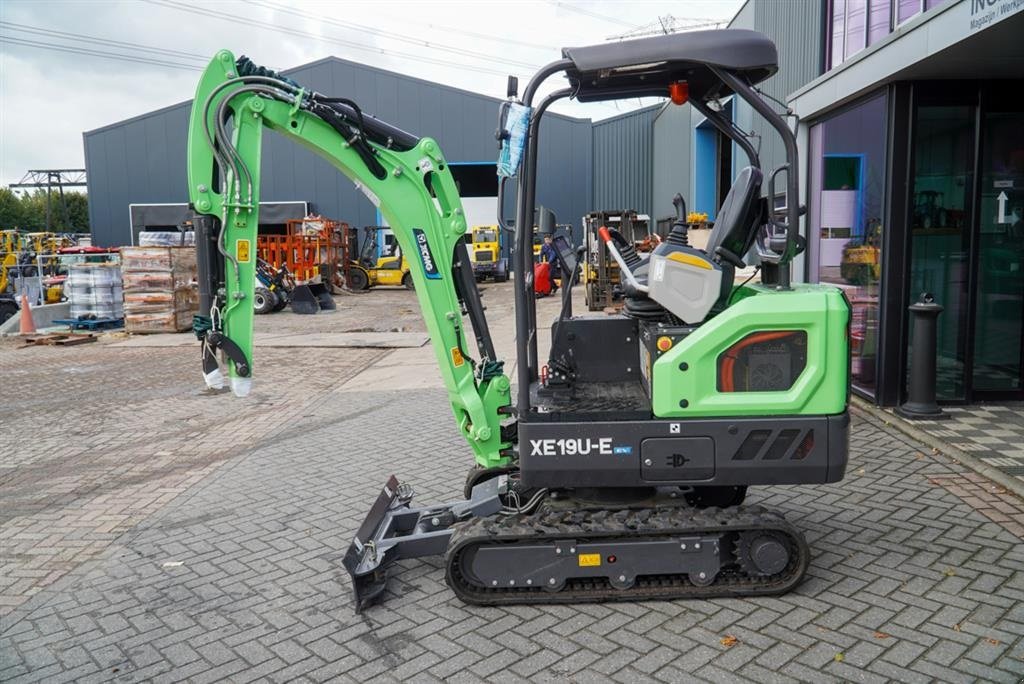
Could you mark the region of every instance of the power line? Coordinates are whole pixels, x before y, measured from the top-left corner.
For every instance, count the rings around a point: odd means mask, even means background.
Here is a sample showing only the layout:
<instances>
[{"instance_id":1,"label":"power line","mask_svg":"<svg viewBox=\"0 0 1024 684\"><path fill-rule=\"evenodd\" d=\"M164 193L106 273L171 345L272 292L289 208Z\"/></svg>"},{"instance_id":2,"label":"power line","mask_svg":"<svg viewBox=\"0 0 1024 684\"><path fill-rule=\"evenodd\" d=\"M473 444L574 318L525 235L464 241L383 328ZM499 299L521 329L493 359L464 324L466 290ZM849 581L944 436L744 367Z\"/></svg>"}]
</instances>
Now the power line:
<instances>
[{"instance_id":1,"label":"power line","mask_svg":"<svg viewBox=\"0 0 1024 684\"><path fill-rule=\"evenodd\" d=\"M385 55L401 57L443 66L455 67L459 69L502 76L508 76L508 71L500 71L481 66L454 62L437 58L414 54L338 38L318 35L314 33L223 12L175 2L171 0L143 0L148 3L190 13L226 20L234 24L243 24L322 42L333 43Z\"/></svg>"},{"instance_id":2,"label":"power line","mask_svg":"<svg viewBox=\"0 0 1024 684\"><path fill-rule=\"evenodd\" d=\"M158 60L142 57L75 47L39 41L33 41L11 36L0 36L0 41L11 44L69 53L137 63L179 69L195 71L203 71L202 67Z\"/></svg>"},{"instance_id":3,"label":"power line","mask_svg":"<svg viewBox=\"0 0 1024 684\"><path fill-rule=\"evenodd\" d=\"M40 35L47 37L72 39L110 47L115 46L122 47L165 55L198 59L205 62L209 56L177 50L146 46L141 44L105 38L94 37L79 33L69 32L48 28L15 23L0 20L0 27L11 29L21 32Z\"/></svg>"},{"instance_id":4,"label":"power line","mask_svg":"<svg viewBox=\"0 0 1024 684\"><path fill-rule=\"evenodd\" d=\"M353 29L390 39L402 41L431 49L503 64L511 64L533 69L539 69L540 65L506 59L497 58L491 55L461 48L435 44L421 38L376 28L362 24L320 16L292 8L279 3L256 0L249 0L249 4L259 6L298 17L313 20L342 28Z\"/></svg>"},{"instance_id":5,"label":"power line","mask_svg":"<svg viewBox=\"0 0 1024 684\"><path fill-rule=\"evenodd\" d=\"M484 39L489 41L549 51L557 51L559 48L544 44L536 43L483 33L472 31L465 29L430 23L425 23L426 27L440 31L466 35L472 37Z\"/></svg>"},{"instance_id":6,"label":"power line","mask_svg":"<svg viewBox=\"0 0 1024 684\"><path fill-rule=\"evenodd\" d=\"M631 29L636 29L640 27L615 17L609 16L576 6L569 3L556 0L548 0L548 2L558 8L565 9L575 13L611 23L621 26L625 26Z\"/></svg>"}]
</instances>

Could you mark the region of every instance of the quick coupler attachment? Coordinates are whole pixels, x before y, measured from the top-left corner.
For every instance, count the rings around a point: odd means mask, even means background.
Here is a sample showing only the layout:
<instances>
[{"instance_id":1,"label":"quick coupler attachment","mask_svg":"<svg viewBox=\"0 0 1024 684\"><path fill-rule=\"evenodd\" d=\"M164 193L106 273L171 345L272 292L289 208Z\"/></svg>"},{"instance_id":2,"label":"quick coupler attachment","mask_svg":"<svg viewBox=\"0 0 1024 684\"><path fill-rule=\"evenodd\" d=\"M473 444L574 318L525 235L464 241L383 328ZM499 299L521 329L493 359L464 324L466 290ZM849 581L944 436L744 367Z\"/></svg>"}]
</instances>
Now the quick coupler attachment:
<instances>
[{"instance_id":1,"label":"quick coupler attachment","mask_svg":"<svg viewBox=\"0 0 1024 684\"><path fill-rule=\"evenodd\" d=\"M474 486L470 499L432 507L412 508L411 503L414 493L410 485L402 484L392 475L375 501L345 554L342 563L352 579L355 613L359 613L376 601L385 591L388 570L397 560L444 554L454 531L453 524L475 517L494 514L502 508L499 494L500 478L493 478Z\"/></svg>"}]
</instances>

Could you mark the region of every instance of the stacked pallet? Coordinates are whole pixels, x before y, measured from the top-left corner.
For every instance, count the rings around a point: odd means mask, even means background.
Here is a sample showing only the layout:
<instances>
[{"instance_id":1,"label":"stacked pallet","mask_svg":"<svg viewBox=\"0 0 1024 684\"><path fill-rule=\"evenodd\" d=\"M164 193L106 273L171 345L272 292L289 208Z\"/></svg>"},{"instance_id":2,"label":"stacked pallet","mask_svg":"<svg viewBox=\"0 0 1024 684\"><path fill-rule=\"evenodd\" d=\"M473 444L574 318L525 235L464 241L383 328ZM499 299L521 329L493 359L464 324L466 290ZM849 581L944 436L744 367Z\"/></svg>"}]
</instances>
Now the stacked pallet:
<instances>
[{"instance_id":1,"label":"stacked pallet","mask_svg":"<svg viewBox=\"0 0 1024 684\"><path fill-rule=\"evenodd\" d=\"M122 249L122 273L124 296L125 330L132 333L182 332L191 328L193 316L198 312L198 302L196 253L194 247L178 247L150 246L146 247L127 247Z\"/></svg>"},{"instance_id":2,"label":"stacked pallet","mask_svg":"<svg viewBox=\"0 0 1024 684\"><path fill-rule=\"evenodd\" d=\"M106 320L117 320L123 318L122 297L122 278L117 263L80 263L70 265L68 277L65 282L65 292L69 302L71 319Z\"/></svg>"}]
</instances>

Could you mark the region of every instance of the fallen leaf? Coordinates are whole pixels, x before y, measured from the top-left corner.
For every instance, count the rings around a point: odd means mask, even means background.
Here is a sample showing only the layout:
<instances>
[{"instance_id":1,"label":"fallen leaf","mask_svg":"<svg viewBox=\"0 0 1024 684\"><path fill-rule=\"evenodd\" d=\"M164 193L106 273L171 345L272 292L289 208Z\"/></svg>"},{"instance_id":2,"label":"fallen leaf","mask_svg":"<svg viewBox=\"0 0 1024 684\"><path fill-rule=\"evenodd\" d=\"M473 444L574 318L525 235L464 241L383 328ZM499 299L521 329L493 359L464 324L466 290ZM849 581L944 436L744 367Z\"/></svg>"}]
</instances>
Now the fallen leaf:
<instances>
[{"instance_id":1,"label":"fallen leaf","mask_svg":"<svg viewBox=\"0 0 1024 684\"><path fill-rule=\"evenodd\" d=\"M951 568L947 568L944 572L945 577L952 577L956 575L955 570Z\"/></svg>"},{"instance_id":2,"label":"fallen leaf","mask_svg":"<svg viewBox=\"0 0 1024 684\"><path fill-rule=\"evenodd\" d=\"M988 638L987 640L990 644L998 646L1002 643L997 639L992 638Z\"/></svg>"},{"instance_id":3,"label":"fallen leaf","mask_svg":"<svg viewBox=\"0 0 1024 684\"><path fill-rule=\"evenodd\" d=\"M959 632L961 631L961 628L959 623L955 624L954 624L952 628L954 631Z\"/></svg>"},{"instance_id":4,"label":"fallen leaf","mask_svg":"<svg viewBox=\"0 0 1024 684\"><path fill-rule=\"evenodd\" d=\"M730 648L738 643L738 639L732 635L725 635L720 641L721 645L725 646L726 648Z\"/></svg>"},{"instance_id":5,"label":"fallen leaf","mask_svg":"<svg viewBox=\"0 0 1024 684\"><path fill-rule=\"evenodd\" d=\"M890 638L891 635L888 634L883 632L877 631L875 632L874 633L874 638L879 639L885 639Z\"/></svg>"},{"instance_id":6,"label":"fallen leaf","mask_svg":"<svg viewBox=\"0 0 1024 684\"><path fill-rule=\"evenodd\" d=\"M939 449L934 447L931 449L932 453L932 454L937 455L941 453Z\"/></svg>"},{"instance_id":7,"label":"fallen leaf","mask_svg":"<svg viewBox=\"0 0 1024 684\"><path fill-rule=\"evenodd\" d=\"M924 458L924 454L920 452L917 452L915 456L915 458L919 460Z\"/></svg>"},{"instance_id":8,"label":"fallen leaf","mask_svg":"<svg viewBox=\"0 0 1024 684\"><path fill-rule=\"evenodd\" d=\"M835 654L834 659L835 662L842 662L846 659L844 653L840 652Z\"/></svg>"}]
</instances>

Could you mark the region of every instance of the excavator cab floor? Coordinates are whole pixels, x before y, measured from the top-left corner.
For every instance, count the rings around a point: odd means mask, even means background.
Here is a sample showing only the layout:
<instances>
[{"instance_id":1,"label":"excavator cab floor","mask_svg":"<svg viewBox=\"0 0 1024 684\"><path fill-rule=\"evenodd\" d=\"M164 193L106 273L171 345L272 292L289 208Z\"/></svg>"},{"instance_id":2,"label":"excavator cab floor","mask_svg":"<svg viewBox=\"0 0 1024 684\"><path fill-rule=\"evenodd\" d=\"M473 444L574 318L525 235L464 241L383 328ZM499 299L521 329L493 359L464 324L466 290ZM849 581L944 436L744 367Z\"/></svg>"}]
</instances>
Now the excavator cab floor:
<instances>
[{"instance_id":1,"label":"excavator cab floor","mask_svg":"<svg viewBox=\"0 0 1024 684\"><path fill-rule=\"evenodd\" d=\"M619 382L577 382L572 390L542 388L537 382L531 386L531 406L536 409L529 420L543 422L563 422L629 420L647 420L652 418L650 400L640 380Z\"/></svg>"}]
</instances>

